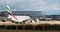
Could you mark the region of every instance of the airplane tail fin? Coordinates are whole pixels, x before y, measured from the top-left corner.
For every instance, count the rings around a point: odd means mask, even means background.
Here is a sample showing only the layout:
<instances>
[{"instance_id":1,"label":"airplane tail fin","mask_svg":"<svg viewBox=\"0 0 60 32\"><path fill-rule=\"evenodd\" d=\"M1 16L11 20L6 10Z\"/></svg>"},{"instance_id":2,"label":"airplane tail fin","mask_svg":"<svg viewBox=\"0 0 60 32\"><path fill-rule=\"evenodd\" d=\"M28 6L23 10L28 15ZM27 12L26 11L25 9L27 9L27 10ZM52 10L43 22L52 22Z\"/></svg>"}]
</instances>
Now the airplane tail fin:
<instances>
[{"instance_id":1,"label":"airplane tail fin","mask_svg":"<svg viewBox=\"0 0 60 32\"><path fill-rule=\"evenodd\" d=\"M8 4L6 7L7 8L7 12L17 20L18 20L13 14L11 11L10 7L9 6Z\"/></svg>"}]
</instances>

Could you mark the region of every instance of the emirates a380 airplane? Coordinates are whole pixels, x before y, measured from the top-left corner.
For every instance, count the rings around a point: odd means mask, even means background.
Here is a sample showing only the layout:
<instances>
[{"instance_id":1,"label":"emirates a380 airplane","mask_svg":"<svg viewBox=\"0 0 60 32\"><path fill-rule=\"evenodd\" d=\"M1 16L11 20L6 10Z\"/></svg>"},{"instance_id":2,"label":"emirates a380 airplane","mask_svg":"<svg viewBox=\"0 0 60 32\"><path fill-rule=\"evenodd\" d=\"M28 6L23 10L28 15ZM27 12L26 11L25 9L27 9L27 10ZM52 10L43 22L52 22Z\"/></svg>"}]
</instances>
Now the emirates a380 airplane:
<instances>
[{"instance_id":1,"label":"emirates a380 airplane","mask_svg":"<svg viewBox=\"0 0 60 32\"><path fill-rule=\"evenodd\" d=\"M8 20L9 18L12 22L21 23L26 20L32 19L28 16L21 16L13 15L13 13L12 13L10 8L7 4L7 8L6 6L7 10L8 14L9 12Z\"/></svg>"}]
</instances>

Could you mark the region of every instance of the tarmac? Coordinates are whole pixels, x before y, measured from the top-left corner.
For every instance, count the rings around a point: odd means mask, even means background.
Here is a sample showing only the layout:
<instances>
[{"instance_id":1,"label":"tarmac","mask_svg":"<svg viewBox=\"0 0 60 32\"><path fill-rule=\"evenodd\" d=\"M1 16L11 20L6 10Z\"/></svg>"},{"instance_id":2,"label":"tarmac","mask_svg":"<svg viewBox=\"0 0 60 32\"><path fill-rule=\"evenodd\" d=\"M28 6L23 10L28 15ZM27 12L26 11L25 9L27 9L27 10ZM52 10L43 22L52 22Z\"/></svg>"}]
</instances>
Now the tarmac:
<instances>
[{"instance_id":1,"label":"tarmac","mask_svg":"<svg viewBox=\"0 0 60 32\"><path fill-rule=\"evenodd\" d=\"M55 24L60 25L60 21L59 21L53 20L55 21L42 21L31 23L27 23L26 21L24 25L35 25L46 24L54 25ZM13 22L9 21L4 22L0 21L0 25L20 25L22 24L11 23Z\"/></svg>"}]
</instances>

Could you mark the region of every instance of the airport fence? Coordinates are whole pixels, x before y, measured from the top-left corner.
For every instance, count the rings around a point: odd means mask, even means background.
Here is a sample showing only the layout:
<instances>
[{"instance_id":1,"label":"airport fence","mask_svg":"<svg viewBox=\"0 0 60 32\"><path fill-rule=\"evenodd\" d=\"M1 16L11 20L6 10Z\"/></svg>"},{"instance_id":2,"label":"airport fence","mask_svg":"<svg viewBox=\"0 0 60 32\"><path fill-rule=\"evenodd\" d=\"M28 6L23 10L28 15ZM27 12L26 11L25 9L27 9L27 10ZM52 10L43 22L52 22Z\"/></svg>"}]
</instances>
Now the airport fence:
<instances>
[{"instance_id":1,"label":"airport fence","mask_svg":"<svg viewBox=\"0 0 60 32\"><path fill-rule=\"evenodd\" d=\"M45 24L44 25L42 24L40 25L0 25L0 29L12 30L34 30L32 31L37 30L60 30L60 25L51 25L47 24L49 25Z\"/></svg>"}]
</instances>

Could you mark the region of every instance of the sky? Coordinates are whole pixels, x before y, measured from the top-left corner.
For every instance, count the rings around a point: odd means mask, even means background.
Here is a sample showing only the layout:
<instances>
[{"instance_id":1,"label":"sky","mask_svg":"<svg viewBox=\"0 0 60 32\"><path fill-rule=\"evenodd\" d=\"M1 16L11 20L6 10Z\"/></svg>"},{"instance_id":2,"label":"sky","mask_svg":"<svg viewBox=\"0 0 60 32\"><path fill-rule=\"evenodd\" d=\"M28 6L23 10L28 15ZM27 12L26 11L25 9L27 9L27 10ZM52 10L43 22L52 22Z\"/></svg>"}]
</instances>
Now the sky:
<instances>
[{"instance_id":1,"label":"sky","mask_svg":"<svg viewBox=\"0 0 60 32\"><path fill-rule=\"evenodd\" d=\"M0 11L6 11L6 5L9 5L12 11L50 11L50 10L54 12L54 11L60 11L60 0L0 0ZM57 12L57 13L58 13L59 12Z\"/></svg>"},{"instance_id":2,"label":"sky","mask_svg":"<svg viewBox=\"0 0 60 32\"><path fill-rule=\"evenodd\" d=\"M5 11L6 9L6 5L9 5L11 9L11 10L16 11L36 11L49 10L60 10L60 0L0 0L0 10Z\"/></svg>"}]
</instances>

